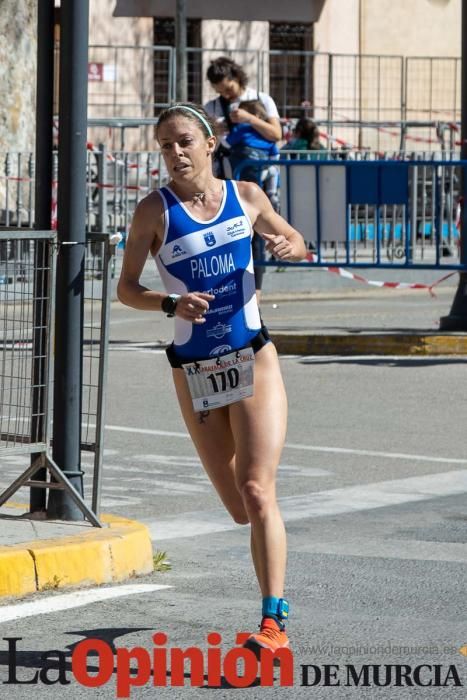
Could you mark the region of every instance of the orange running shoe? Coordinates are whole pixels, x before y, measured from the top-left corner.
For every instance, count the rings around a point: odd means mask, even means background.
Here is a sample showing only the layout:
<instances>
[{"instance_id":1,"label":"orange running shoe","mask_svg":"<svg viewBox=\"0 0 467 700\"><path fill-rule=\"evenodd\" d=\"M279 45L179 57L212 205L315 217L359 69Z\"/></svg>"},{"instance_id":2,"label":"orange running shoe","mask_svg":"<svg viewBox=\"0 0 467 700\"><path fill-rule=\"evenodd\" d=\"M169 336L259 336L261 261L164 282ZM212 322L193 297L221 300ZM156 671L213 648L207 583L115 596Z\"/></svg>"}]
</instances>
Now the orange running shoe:
<instances>
[{"instance_id":1,"label":"orange running shoe","mask_svg":"<svg viewBox=\"0 0 467 700\"><path fill-rule=\"evenodd\" d=\"M268 649L273 653L282 648L289 648L289 642L284 625L280 625L275 619L268 617L263 617L259 632L251 634L244 644L245 647L253 651L258 659L260 659L261 649ZM273 663L280 662L276 658Z\"/></svg>"}]
</instances>

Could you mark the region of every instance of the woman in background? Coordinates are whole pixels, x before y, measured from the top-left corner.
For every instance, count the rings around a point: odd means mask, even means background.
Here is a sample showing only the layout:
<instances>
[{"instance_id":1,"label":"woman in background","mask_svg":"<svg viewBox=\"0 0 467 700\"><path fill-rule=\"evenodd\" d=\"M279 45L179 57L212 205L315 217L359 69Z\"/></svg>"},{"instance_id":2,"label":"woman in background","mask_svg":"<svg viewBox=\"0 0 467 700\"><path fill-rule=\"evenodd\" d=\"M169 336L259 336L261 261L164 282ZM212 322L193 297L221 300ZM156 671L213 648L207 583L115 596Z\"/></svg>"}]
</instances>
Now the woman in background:
<instances>
[{"instance_id":1,"label":"woman in background","mask_svg":"<svg viewBox=\"0 0 467 700\"><path fill-rule=\"evenodd\" d=\"M261 139L265 139L273 144L278 142L283 136L278 112L275 102L268 94L248 87L248 78L242 67L230 58L222 56L210 62L206 76L213 89L218 93L218 97L206 103L204 107L209 116L213 118L221 131L227 136L237 125L245 124L251 126ZM230 178L235 167L244 159L267 160L269 156L268 151L259 143L252 145L252 143L238 142L225 153L222 159L223 167L218 176ZM256 182L261 186L261 169L254 166L247 166L240 174L241 179ZM262 104L265 112L265 118L260 117L241 107L240 102L256 100ZM255 232L253 239L253 256L255 261L264 260L264 240ZM265 267L256 265L254 269L256 288L259 297L262 286Z\"/></svg>"}]
</instances>

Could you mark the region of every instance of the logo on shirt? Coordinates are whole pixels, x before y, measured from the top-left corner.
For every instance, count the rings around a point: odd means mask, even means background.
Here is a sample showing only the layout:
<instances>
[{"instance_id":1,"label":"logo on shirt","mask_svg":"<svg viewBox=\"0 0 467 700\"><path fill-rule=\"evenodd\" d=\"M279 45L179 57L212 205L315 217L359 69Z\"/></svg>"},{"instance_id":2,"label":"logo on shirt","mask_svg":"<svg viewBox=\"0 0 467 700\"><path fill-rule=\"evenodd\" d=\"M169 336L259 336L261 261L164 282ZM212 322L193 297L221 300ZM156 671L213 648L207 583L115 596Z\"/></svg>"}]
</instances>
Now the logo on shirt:
<instances>
[{"instance_id":1,"label":"logo on shirt","mask_svg":"<svg viewBox=\"0 0 467 700\"><path fill-rule=\"evenodd\" d=\"M207 246L210 247L214 246L216 244L216 240L214 235L213 232L208 232L204 234L204 239Z\"/></svg>"},{"instance_id":2,"label":"logo on shirt","mask_svg":"<svg viewBox=\"0 0 467 700\"><path fill-rule=\"evenodd\" d=\"M184 254L185 252L182 247L178 244L176 244L173 246L172 253L172 259L180 256Z\"/></svg>"},{"instance_id":3,"label":"logo on shirt","mask_svg":"<svg viewBox=\"0 0 467 700\"><path fill-rule=\"evenodd\" d=\"M208 310L206 315L213 314L217 314L218 316L229 313L229 314L232 313L233 309L233 305L232 304L228 304L226 305L213 308L212 308Z\"/></svg>"},{"instance_id":4,"label":"logo on shirt","mask_svg":"<svg viewBox=\"0 0 467 700\"><path fill-rule=\"evenodd\" d=\"M233 348L229 345L225 344L221 344L221 345L215 347L209 354L211 356L216 356L224 354L231 351L232 349Z\"/></svg>"},{"instance_id":5,"label":"logo on shirt","mask_svg":"<svg viewBox=\"0 0 467 700\"><path fill-rule=\"evenodd\" d=\"M236 293L237 287L237 283L233 280L229 280L217 287L212 287L205 292L211 294L217 297L225 296L229 296Z\"/></svg>"},{"instance_id":6,"label":"logo on shirt","mask_svg":"<svg viewBox=\"0 0 467 700\"><path fill-rule=\"evenodd\" d=\"M227 333L231 332L233 326L219 322L213 328L209 329L206 333L207 337L213 337L217 339L222 339Z\"/></svg>"},{"instance_id":7,"label":"logo on shirt","mask_svg":"<svg viewBox=\"0 0 467 700\"><path fill-rule=\"evenodd\" d=\"M246 229L245 230L245 225L242 220L236 222L230 226L227 226L226 229L227 235L231 238L244 234Z\"/></svg>"}]
</instances>

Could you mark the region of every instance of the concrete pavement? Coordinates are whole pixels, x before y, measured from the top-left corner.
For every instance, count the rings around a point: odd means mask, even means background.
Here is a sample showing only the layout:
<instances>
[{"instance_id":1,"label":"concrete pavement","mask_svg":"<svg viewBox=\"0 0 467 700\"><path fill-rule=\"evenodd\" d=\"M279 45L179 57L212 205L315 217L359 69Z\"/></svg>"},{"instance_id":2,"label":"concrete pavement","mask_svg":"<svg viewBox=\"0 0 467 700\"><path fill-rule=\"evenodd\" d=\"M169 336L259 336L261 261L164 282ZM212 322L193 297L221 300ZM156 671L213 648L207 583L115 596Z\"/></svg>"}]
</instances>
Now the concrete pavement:
<instances>
[{"instance_id":1,"label":"concrete pavement","mask_svg":"<svg viewBox=\"0 0 467 700\"><path fill-rule=\"evenodd\" d=\"M307 355L360 355L364 354L385 355L389 354L408 355L462 355L467 353L467 334L439 331L439 319L449 313L458 283L458 274L453 275L433 289L433 295L427 289L376 288L354 280L340 277L321 268L278 268L269 265L264 276L261 312L280 353ZM368 269L355 271L369 281L397 283L413 283L431 285L446 275L446 270L433 270ZM160 315L151 321L151 327L162 344L170 342L172 331L172 322ZM143 272L142 283L153 289L163 289L153 262L148 260ZM114 309L120 305L115 301Z\"/></svg>"},{"instance_id":2,"label":"concrete pavement","mask_svg":"<svg viewBox=\"0 0 467 700\"><path fill-rule=\"evenodd\" d=\"M315 271L319 278L335 285L324 291L287 290L279 288L284 285L283 278L289 274L289 285L300 286L304 276L314 274L309 272L299 273L295 284L292 272L275 273L272 267L265 277L262 313L280 353L303 355L461 355L467 354L467 333L439 331L439 319L449 313L457 282L457 276L453 276L444 286L435 288L433 297L427 289L377 289L352 281L326 279L324 271ZM394 271L383 270L376 272L370 270L367 276L372 279L395 281L415 281L430 284L441 275L437 272L412 273L410 278Z\"/></svg>"},{"instance_id":3,"label":"concrete pavement","mask_svg":"<svg viewBox=\"0 0 467 700\"><path fill-rule=\"evenodd\" d=\"M299 355L461 355L467 354L467 335L460 333L439 333L439 318L448 313L455 291L456 277L452 278L450 284L437 289L435 297L431 297L426 290L410 290L372 289L342 280L324 290L313 291L313 283L306 290L304 280L311 280L310 274L318 275L320 280L325 279L322 271L308 272L288 271L278 274L271 267L265 277L265 286L261 306L262 314L280 353ZM143 524L121 518L104 517L105 527L101 530L82 523L44 522L29 519L24 511L12 506L0 509L1 534L0 539L0 596L18 595L70 585L119 581L127 577L152 571L152 551L149 533ZM172 321L161 314L147 316L149 323L138 329L138 338L127 338L116 332L112 339L113 346L164 347L171 339ZM134 312L114 301L112 320L114 328L132 321ZM436 273L425 273L424 277L429 284L435 279Z\"/></svg>"}]
</instances>

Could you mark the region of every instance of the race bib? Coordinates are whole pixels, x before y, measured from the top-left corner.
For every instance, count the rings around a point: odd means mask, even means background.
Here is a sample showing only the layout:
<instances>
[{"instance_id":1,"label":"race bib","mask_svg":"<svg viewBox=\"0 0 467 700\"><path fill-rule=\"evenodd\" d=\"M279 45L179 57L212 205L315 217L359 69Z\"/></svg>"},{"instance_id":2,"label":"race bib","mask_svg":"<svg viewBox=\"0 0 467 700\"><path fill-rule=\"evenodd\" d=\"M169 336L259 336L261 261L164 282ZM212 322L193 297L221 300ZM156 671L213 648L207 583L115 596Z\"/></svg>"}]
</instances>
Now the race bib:
<instances>
[{"instance_id":1,"label":"race bib","mask_svg":"<svg viewBox=\"0 0 467 700\"><path fill-rule=\"evenodd\" d=\"M208 359L182 365L186 376L192 399L194 409L196 412L209 410L230 404L242 399L253 395L254 361L254 353L252 348L248 347L222 356L216 359Z\"/></svg>"}]
</instances>

